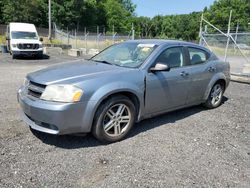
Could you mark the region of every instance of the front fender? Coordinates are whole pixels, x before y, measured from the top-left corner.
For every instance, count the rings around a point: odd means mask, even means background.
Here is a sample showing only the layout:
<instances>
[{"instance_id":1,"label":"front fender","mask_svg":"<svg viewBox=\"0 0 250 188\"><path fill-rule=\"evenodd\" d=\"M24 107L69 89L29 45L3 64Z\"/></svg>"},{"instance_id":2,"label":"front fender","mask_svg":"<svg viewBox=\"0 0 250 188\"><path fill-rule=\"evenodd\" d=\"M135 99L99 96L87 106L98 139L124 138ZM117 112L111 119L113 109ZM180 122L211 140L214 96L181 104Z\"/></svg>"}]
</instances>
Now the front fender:
<instances>
[{"instance_id":1,"label":"front fender","mask_svg":"<svg viewBox=\"0 0 250 188\"><path fill-rule=\"evenodd\" d=\"M116 93L124 92L128 92L133 93L138 99L141 107L143 102L144 89L142 84L142 86L138 86L134 84L123 82L117 82L113 83L107 84L101 87L93 93L93 94L90 98L87 104L87 107L84 119L86 120L88 127L87 129L90 131L92 126L94 117L97 110L102 101L106 99L109 96ZM141 108L139 110L139 114L141 114Z\"/></svg>"},{"instance_id":2,"label":"front fender","mask_svg":"<svg viewBox=\"0 0 250 188\"><path fill-rule=\"evenodd\" d=\"M203 100L206 101L214 84L219 80L224 80L226 83L227 86L227 80L226 76L222 73L221 72L216 74L215 74L210 81L207 87L204 95Z\"/></svg>"}]
</instances>

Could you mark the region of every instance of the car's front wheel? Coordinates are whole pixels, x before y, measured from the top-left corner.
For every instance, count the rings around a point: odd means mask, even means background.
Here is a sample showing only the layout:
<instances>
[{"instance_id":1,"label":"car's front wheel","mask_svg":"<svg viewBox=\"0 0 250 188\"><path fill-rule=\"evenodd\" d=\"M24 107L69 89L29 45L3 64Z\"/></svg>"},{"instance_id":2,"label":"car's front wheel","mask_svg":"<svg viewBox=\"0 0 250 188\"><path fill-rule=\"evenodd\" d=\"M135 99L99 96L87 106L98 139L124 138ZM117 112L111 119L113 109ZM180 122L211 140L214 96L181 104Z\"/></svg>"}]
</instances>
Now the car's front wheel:
<instances>
[{"instance_id":1,"label":"car's front wheel","mask_svg":"<svg viewBox=\"0 0 250 188\"><path fill-rule=\"evenodd\" d=\"M120 140L124 138L132 127L135 121L136 113L135 105L125 96L119 95L118 96L114 96L105 101L98 109L96 113L92 130L92 133L98 140L106 142L115 142Z\"/></svg>"},{"instance_id":2,"label":"car's front wheel","mask_svg":"<svg viewBox=\"0 0 250 188\"><path fill-rule=\"evenodd\" d=\"M216 108L221 105L225 88L224 84L222 82L218 82L216 83L215 83L211 90L207 100L204 104L205 107L212 109L212 108Z\"/></svg>"}]
</instances>

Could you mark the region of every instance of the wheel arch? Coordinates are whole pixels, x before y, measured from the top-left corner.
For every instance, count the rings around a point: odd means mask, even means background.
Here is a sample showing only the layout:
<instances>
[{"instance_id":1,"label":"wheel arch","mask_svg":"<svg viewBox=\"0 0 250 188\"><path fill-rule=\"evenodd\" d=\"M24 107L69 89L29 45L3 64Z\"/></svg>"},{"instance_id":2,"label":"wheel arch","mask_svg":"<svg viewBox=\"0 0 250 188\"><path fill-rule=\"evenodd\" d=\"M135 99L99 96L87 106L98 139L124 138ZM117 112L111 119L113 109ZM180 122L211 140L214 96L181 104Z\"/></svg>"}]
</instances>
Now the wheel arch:
<instances>
[{"instance_id":1,"label":"wheel arch","mask_svg":"<svg viewBox=\"0 0 250 188\"><path fill-rule=\"evenodd\" d=\"M217 82L223 83L223 84L225 88L223 89L226 89L227 85L227 80L225 75L221 73L215 75L214 76L210 81L205 92L203 99L204 101L207 100L207 99L209 95L211 90L215 83L219 83Z\"/></svg>"},{"instance_id":2,"label":"wheel arch","mask_svg":"<svg viewBox=\"0 0 250 188\"><path fill-rule=\"evenodd\" d=\"M85 115L86 120L87 118L88 126L88 127L89 132L92 128L93 122L97 111L100 105L102 104L111 97L117 95L123 95L129 98L134 104L136 108L136 120L137 122L140 118L142 111L141 113L141 108L143 105L143 90L136 87L137 86L126 87L120 88L112 86L112 87L105 86L103 87L98 89L93 95L90 99L88 105L87 111Z\"/></svg>"},{"instance_id":3,"label":"wheel arch","mask_svg":"<svg viewBox=\"0 0 250 188\"><path fill-rule=\"evenodd\" d=\"M115 96L121 95L126 97L130 100L131 100L134 105L135 105L136 111L136 116L138 116L140 109L141 104L139 99L137 95L133 92L125 90L123 91L119 91L112 93L111 93L103 98L102 99L99 104L95 111L95 114L99 106L106 102L109 99Z\"/></svg>"},{"instance_id":4,"label":"wheel arch","mask_svg":"<svg viewBox=\"0 0 250 188\"><path fill-rule=\"evenodd\" d=\"M108 95L103 96L99 102L97 104L95 109L95 113L93 114L95 114L99 106L106 102L109 99L114 96L121 95L125 96L126 97L130 100L131 100L134 105L135 105L136 111L136 116L138 120L138 116L140 112L141 103L139 98L133 91L124 89L124 90L115 91L107 94Z\"/></svg>"}]
</instances>

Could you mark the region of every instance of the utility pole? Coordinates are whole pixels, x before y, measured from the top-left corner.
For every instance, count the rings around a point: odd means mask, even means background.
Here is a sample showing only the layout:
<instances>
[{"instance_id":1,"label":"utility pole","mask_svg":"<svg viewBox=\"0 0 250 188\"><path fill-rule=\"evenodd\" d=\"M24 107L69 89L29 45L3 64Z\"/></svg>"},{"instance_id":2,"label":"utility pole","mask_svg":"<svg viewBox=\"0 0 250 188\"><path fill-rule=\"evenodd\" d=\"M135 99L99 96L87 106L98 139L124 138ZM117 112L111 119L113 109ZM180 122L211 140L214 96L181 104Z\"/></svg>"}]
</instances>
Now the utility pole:
<instances>
[{"instance_id":1,"label":"utility pole","mask_svg":"<svg viewBox=\"0 0 250 188\"><path fill-rule=\"evenodd\" d=\"M112 29L113 37L115 34L115 30L114 32L115 28L113 24Z\"/></svg>"},{"instance_id":2,"label":"utility pole","mask_svg":"<svg viewBox=\"0 0 250 188\"><path fill-rule=\"evenodd\" d=\"M49 0L48 3L48 7L49 11L48 9L49 13L48 11L49 23L49 32L48 39L51 40L51 0Z\"/></svg>"},{"instance_id":3,"label":"utility pole","mask_svg":"<svg viewBox=\"0 0 250 188\"><path fill-rule=\"evenodd\" d=\"M226 46L225 53L224 61L227 61L227 54L230 41L230 37L231 33L230 35L231 23L232 15L232 11L231 9L230 13L228 25L227 38L227 42Z\"/></svg>"},{"instance_id":4,"label":"utility pole","mask_svg":"<svg viewBox=\"0 0 250 188\"><path fill-rule=\"evenodd\" d=\"M87 49L87 31L85 26L84 28L84 32L85 46L86 51Z\"/></svg>"},{"instance_id":5,"label":"utility pole","mask_svg":"<svg viewBox=\"0 0 250 188\"><path fill-rule=\"evenodd\" d=\"M200 38L199 45L202 45L203 35L202 37L203 31L203 27L202 29L203 24L203 20L204 18L203 14L202 14L200 22L200 27L199 36Z\"/></svg>"},{"instance_id":6,"label":"utility pole","mask_svg":"<svg viewBox=\"0 0 250 188\"><path fill-rule=\"evenodd\" d=\"M238 37L239 25L239 21L237 24L235 38L235 43L236 43L234 47L234 51L236 48L236 46Z\"/></svg>"},{"instance_id":7,"label":"utility pole","mask_svg":"<svg viewBox=\"0 0 250 188\"><path fill-rule=\"evenodd\" d=\"M113 24L112 28L112 32L113 44L115 43L115 28Z\"/></svg>"},{"instance_id":8,"label":"utility pole","mask_svg":"<svg viewBox=\"0 0 250 188\"><path fill-rule=\"evenodd\" d=\"M99 51L99 36L100 38L99 33L99 26L97 26L97 35L96 42L97 48Z\"/></svg>"},{"instance_id":9,"label":"utility pole","mask_svg":"<svg viewBox=\"0 0 250 188\"><path fill-rule=\"evenodd\" d=\"M237 24L235 38L236 43L237 42L239 29L239 21Z\"/></svg>"},{"instance_id":10,"label":"utility pole","mask_svg":"<svg viewBox=\"0 0 250 188\"><path fill-rule=\"evenodd\" d=\"M132 40L135 40L135 35L134 24L132 22Z\"/></svg>"}]
</instances>

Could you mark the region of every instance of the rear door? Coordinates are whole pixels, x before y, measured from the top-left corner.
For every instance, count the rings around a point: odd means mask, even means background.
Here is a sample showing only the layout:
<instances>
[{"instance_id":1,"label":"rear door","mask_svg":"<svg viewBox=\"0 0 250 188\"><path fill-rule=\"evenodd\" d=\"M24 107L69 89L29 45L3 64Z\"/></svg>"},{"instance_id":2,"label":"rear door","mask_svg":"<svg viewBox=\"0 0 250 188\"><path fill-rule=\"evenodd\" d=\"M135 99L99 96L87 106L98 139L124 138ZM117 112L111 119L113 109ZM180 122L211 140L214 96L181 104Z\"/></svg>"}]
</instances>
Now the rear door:
<instances>
[{"instance_id":1,"label":"rear door","mask_svg":"<svg viewBox=\"0 0 250 188\"><path fill-rule=\"evenodd\" d=\"M186 70L185 63L186 65L186 57L184 52L184 48L181 46L173 47L166 49L161 53L152 66L153 66L157 63L167 64L170 67L170 71L166 72L164 71L152 73L153 72L148 72L146 76L146 111L149 113L156 113L162 111L179 107L185 105L187 98L188 88L190 83L190 79Z\"/></svg>"},{"instance_id":2,"label":"rear door","mask_svg":"<svg viewBox=\"0 0 250 188\"><path fill-rule=\"evenodd\" d=\"M192 47L185 47L186 52L188 57L188 61L187 70L189 72L189 76L191 81L189 86L187 103L190 104L194 103L199 102L202 100L205 93L206 89L216 70L212 63L208 61L210 54L207 52L197 47L198 48Z\"/></svg>"}]
</instances>

